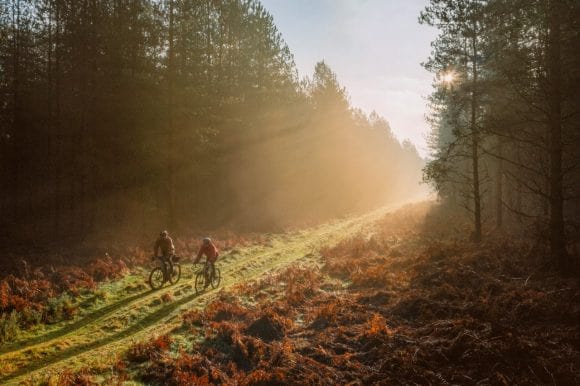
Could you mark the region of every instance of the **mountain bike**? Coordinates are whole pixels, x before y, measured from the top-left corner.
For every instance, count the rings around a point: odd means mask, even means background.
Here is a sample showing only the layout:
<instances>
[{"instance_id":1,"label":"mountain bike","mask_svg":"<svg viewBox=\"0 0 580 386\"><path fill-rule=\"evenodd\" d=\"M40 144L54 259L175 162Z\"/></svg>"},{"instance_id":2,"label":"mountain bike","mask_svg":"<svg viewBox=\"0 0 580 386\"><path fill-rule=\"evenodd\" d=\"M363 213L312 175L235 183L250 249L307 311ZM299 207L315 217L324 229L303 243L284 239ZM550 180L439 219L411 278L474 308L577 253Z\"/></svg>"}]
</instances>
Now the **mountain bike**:
<instances>
[{"instance_id":1,"label":"mountain bike","mask_svg":"<svg viewBox=\"0 0 580 386\"><path fill-rule=\"evenodd\" d=\"M210 284L212 288L217 288L221 281L221 273L219 269L214 264L215 270L212 275L210 263L206 262L201 264L200 263L200 268L195 274L195 285L196 293L201 292L207 288Z\"/></svg>"},{"instance_id":2,"label":"mountain bike","mask_svg":"<svg viewBox=\"0 0 580 386\"><path fill-rule=\"evenodd\" d=\"M161 288L166 282L170 282L170 284L176 284L179 280L181 276L181 267L179 263L180 257L173 255L166 259L161 256L155 258L161 260L161 266L155 267L151 272L149 276L149 283L150 287L154 290Z\"/></svg>"}]
</instances>

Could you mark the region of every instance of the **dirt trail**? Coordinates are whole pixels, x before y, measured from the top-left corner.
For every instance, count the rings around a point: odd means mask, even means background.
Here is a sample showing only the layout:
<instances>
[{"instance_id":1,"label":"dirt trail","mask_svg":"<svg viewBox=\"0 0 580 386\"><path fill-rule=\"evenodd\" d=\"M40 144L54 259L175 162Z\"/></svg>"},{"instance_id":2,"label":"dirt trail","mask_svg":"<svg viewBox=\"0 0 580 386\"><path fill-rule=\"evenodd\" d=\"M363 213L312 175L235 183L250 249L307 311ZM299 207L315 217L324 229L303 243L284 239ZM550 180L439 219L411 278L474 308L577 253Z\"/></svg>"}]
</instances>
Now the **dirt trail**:
<instances>
[{"instance_id":1,"label":"dirt trail","mask_svg":"<svg viewBox=\"0 0 580 386\"><path fill-rule=\"evenodd\" d=\"M6 346L0 349L1 374L0 384L16 384L24 380L45 379L49 374L57 372L64 367L78 368L83 366L107 363L134 342L155 335L162 334L179 325L178 313L187 308L204 307L220 290L244 281L257 278L270 271L281 269L296 261L316 258L316 253L322 245L330 245L361 232L371 232L374 222L388 212L402 206L398 204L385 207L362 216L331 222L317 227L290 234L273 236L270 243L262 248L249 247L226 255L219 264L223 278L221 288L197 294L192 287L192 267L188 264L183 266L185 273L177 285L165 287L157 291L143 290L135 294L128 294L125 299L99 309L77 321L60 329L32 339L17 346ZM167 303L160 300L164 294L171 294L173 300Z\"/></svg>"}]
</instances>

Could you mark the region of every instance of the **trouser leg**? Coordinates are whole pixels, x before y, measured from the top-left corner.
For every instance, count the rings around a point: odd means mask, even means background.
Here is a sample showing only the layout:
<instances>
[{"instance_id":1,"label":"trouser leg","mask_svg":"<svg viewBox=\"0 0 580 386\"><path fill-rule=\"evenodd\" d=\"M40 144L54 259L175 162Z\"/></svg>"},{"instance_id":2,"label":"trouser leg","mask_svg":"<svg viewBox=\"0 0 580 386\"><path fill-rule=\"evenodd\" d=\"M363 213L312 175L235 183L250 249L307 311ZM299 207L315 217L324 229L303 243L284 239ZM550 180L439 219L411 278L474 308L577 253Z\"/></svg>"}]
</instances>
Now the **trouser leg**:
<instances>
[{"instance_id":1,"label":"trouser leg","mask_svg":"<svg viewBox=\"0 0 580 386\"><path fill-rule=\"evenodd\" d=\"M170 258L171 257L167 255L163 257L163 262L165 271L168 276L172 274L172 264Z\"/></svg>"},{"instance_id":2,"label":"trouser leg","mask_svg":"<svg viewBox=\"0 0 580 386\"><path fill-rule=\"evenodd\" d=\"M205 280L205 287L208 287L211 281L211 268L209 263L207 261L206 264L204 268Z\"/></svg>"}]
</instances>

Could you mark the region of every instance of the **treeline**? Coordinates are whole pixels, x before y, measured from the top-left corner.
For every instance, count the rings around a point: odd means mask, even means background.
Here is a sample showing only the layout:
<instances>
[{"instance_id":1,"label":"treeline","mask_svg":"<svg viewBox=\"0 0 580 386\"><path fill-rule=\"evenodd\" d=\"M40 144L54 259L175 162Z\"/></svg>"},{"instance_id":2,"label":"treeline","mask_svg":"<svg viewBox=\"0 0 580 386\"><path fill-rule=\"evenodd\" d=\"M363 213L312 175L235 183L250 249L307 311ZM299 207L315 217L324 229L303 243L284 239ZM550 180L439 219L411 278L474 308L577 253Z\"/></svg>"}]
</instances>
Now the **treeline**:
<instances>
[{"instance_id":1,"label":"treeline","mask_svg":"<svg viewBox=\"0 0 580 386\"><path fill-rule=\"evenodd\" d=\"M572 264L571 251L577 252L580 228L580 2L572 0L461 0L432 0L420 17L420 22L437 27L440 33L432 45L434 51L424 66L436 75L436 89L431 98L433 135L431 139L432 158L424 170L424 178L431 182L446 201L463 206L472 213L474 226L473 239L479 242L486 227L522 232L547 246L554 264L566 269Z\"/></svg>"},{"instance_id":2,"label":"treeline","mask_svg":"<svg viewBox=\"0 0 580 386\"><path fill-rule=\"evenodd\" d=\"M332 70L323 62L317 64L314 78L300 81L290 52L267 11L257 0L4 0L0 2L0 214L1 237L14 249L19 243L44 245L52 239L54 246L104 236L107 240L149 236L160 228L213 227L236 226L246 229L265 229L341 214L402 196L412 189L422 162L412 145L397 142L384 119L352 109Z\"/></svg>"}]
</instances>

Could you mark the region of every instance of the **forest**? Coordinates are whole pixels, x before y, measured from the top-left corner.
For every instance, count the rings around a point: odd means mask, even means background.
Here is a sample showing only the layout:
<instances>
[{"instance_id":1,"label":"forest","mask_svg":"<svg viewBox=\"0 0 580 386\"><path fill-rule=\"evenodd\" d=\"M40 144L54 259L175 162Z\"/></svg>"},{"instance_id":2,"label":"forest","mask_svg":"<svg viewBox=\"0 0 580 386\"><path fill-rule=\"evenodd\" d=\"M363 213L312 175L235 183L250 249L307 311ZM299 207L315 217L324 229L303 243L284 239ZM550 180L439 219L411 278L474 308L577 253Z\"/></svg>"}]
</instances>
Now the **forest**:
<instances>
[{"instance_id":1,"label":"forest","mask_svg":"<svg viewBox=\"0 0 580 386\"><path fill-rule=\"evenodd\" d=\"M577 256L580 233L580 56L580 7L576 1L506 1L431 1L420 16L420 22L438 28L439 36L432 44L433 52L423 65L435 74L439 83L431 98L432 145L433 156L426 167L424 176L449 204L462 206L473 215L472 239L477 242L483 238L484 225L532 239L549 248L552 263L567 271L574 264L567 250L572 247Z\"/></svg>"},{"instance_id":2,"label":"forest","mask_svg":"<svg viewBox=\"0 0 580 386\"><path fill-rule=\"evenodd\" d=\"M0 0L0 355L0 384L65 386L80 385L580 385L580 3L576 0L319 0L276 2L265 0ZM424 107L426 149L409 126L400 131L381 110L358 105L362 80L351 82L345 62L360 59L358 75L380 85L391 70L400 82L373 94L402 109L415 83L411 70L395 65L415 49L422 57L413 63L428 76ZM298 57L304 47L296 43L296 27L318 44L311 72L305 74ZM167 229L176 249L152 257L154 240ZM362 55L370 46L377 62L390 53L379 74L368 74ZM324 28L338 35L334 50L347 52L342 64L321 42ZM389 35L373 30L377 23L393 25L397 33ZM353 50L346 36L357 32L365 39ZM365 15L364 25L353 22L353 14Z\"/></svg>"},{"instance_id":3,"label":"forest","mask_svg":"<svg viewBox=\"0 0 580 386\"><path fill-rule=\"evenodd\" d=\"M213 229L226 226L251 231L282 228L291 224L307 223L372 207L383 200L402 196L414 188L423 162L410 142L400 143L392 134L386 120L376 114L367 115L349 105L348 95L329 66L322 61L316 64L313 78L299 78L290 52L267 11L258 1L145 1L7 0L0 2L0 175L3 192L0 207L2 237L14 249L59 248L58 244L96 241L110 246L121 240L139 241L154 237L160 229ZM387 189L386 181L398 177L397 189Z\"/></svg>"}]
</instances>

